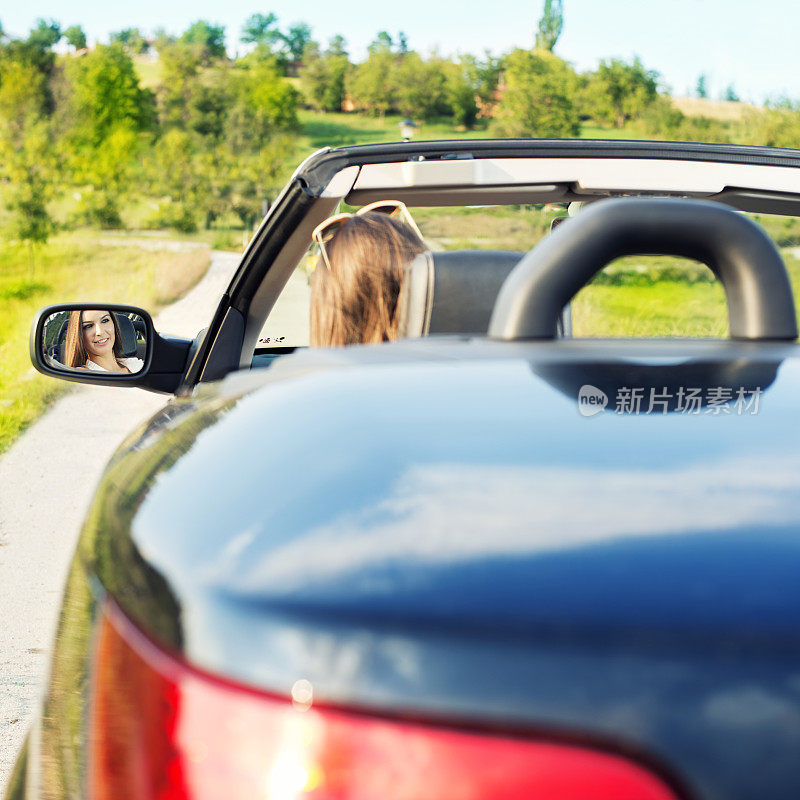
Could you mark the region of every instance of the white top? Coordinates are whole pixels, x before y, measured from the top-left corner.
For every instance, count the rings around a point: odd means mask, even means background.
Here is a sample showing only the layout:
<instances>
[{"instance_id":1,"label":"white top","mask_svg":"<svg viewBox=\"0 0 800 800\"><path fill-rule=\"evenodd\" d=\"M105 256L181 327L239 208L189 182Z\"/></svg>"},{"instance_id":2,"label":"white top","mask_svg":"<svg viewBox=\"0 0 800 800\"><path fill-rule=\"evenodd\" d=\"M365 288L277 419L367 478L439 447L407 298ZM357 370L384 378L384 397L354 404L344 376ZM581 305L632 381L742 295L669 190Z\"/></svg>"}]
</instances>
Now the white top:
<instances>
[{"instance_id":1,"label":"white top","mask_svg":"<svg viewBox=\"0 0 800 800\"><path fill-rule=\"evenodd\" d=\"M143 360L135 357L121 359L122 364L129 369L131 373L137 373L143 368ZM109 372L109 371L91 360L87 360L84 368L95 371Z\"/></svg>"}]
</instances>

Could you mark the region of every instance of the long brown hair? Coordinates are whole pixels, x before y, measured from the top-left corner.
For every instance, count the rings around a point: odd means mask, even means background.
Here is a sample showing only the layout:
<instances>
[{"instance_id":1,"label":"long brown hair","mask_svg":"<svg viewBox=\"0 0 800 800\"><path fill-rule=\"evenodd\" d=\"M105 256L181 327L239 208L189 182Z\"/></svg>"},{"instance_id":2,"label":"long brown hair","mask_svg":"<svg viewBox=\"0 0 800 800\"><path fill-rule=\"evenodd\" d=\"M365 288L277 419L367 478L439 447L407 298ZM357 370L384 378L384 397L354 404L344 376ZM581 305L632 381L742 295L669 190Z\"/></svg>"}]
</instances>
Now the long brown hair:
<instances>
[{"instance_id":1,"label":"long brown hair","mask_svg":"<svg viewBox=\"0 0 800 800\"><path fill-rule=\"evenodd\" d=\"M69 367L76 368L84 367L88 359L88 355L85 348L82 333L83 311L75 310L70 312L64 347L64 364ZM122 341L119 326L115 315L111 312L106 310L113 322L115 337L113 352L119 366L125 366L122 362Z\"/></svg>"},{"instance_id":2,"label":"long brown hair","mask_svg":"<svg viewBox=\"0 0 800 800\"><path fill-rule=\"evenodd\" d=\"M338 230L326 247L331 269L320 258L311 283L310 337L312 346L341 345L390 341L397 338L397 306L403 280L405 266L427 248L419 237L407 224L385 214L369 212L349 219Z\"/></svg>"}]
</instances>

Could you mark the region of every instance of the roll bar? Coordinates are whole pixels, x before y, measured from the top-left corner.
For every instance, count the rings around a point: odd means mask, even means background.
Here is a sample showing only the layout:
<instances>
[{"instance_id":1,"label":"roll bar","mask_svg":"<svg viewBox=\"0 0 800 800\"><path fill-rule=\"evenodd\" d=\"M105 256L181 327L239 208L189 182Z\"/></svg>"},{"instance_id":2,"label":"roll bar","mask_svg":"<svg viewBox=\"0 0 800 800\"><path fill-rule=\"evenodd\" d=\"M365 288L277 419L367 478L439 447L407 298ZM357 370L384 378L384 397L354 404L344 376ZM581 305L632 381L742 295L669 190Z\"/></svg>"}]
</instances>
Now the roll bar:
<instances>
[{"instance_id":1,"label":"roll bar","mask_svg":"<svg viewBox=\"0 0 800 800\"><path fill-rule=\"evenodd\" d=\"M619 257L639 254L680 256L704 262L722 283L728 303L730 338L751 341L796 339L798 335L794 303L787 271L777 248L759 226L741 214L709 201L661 198L620 198L597 201L562 225L526 255L505 280L494 307L488 331L489 337L502 340L555 339L559 314L581 288L606 265Z\"/></svg>"}]
</instances>

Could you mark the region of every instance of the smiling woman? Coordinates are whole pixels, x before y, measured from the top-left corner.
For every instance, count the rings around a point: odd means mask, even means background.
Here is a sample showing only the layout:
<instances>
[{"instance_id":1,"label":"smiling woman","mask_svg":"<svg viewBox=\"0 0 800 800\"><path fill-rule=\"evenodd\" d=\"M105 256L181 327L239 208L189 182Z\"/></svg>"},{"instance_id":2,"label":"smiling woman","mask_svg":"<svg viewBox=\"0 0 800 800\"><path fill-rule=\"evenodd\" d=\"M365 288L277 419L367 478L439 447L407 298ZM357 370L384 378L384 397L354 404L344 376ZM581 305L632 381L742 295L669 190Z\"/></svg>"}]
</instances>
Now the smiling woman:
<instances>
[{"instance_id":1,"label":"smiling woman","mask_svg":"<svg viewBox=\"0 0 800 800\"><path fill-rule=\"evenodd\" d=\"M90 368L94 365L100 366L110 371L116 371L123 369L119 355L119 342L121 337L116 333L117 325L116 321L110 312L102 310L89 310L81 314L80 337L88 357L85 365Z\"/></svg>"},{"instance_id":2,"label":"smiling woman","mask_svg":"<svg viewBox=\"0 0 800 800\"><path fill-rule=\"evenodd\" d=\"M139 371L143 364L141 358L129 357L125 344L125 337L120 326L122 320L127 328L134 328L129 318L115 314L107 309L77 309L70 312L67 322L63 348L63 355L60 360L64 365L74 369L85 369L104 372L132 374ZM132 336L133 346L136 347L136 335L133 331Z\"/></svg>"},{"instance_id":3,"label":"smiling woman","mask_svg":"<svg viewBox=\"0 0 800 800\"><path fill-rule=\"evenodd\" d=\"M68 367L129 374L138 370L142 364L141 359L131 358L123 358L123 339L116 315L107 310L95 309L91 310L75 310L70 313L66 334L64 349L64 364Z\"/></svg>"}]
</instances>

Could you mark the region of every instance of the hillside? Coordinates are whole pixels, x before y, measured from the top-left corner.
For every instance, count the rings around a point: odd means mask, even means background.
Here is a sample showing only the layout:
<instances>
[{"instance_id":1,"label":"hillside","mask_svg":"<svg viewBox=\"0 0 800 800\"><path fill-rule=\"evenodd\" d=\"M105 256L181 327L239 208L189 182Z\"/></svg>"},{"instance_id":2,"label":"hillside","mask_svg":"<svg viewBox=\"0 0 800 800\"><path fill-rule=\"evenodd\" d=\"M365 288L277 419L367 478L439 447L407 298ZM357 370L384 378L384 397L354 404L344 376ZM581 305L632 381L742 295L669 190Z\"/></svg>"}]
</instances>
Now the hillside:
<instances>
[{"instance_id":1,"label":"hillside","mask_svg":"<svg viewBox=\"0 0 800 800\"><path fill-rule=\"evenodd\" d=\"M685 97L672 97L672 105L688 117L697 117L701 116L725 122L740 120L747 110L757 110L757 106L748 103Z\"/></svg>"}]
</instances>

